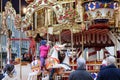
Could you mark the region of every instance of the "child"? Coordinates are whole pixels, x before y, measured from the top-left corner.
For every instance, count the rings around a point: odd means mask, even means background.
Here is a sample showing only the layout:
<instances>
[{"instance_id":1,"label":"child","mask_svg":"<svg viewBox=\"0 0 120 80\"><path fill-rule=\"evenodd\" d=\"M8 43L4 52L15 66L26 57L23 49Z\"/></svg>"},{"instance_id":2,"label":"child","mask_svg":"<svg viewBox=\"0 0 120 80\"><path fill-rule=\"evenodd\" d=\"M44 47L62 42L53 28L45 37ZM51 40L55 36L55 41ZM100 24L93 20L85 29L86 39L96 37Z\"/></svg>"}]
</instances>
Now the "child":
<instances>
[{"instance_id":1,"label":"child","mask_svg":"<svg viewBox=\"0 0 120 80\"><path fill-rule=\"evenodd\" d=\"M45 40L41 40L41 46L39 47L40 55L41 66L41 70L43 70L43 68L45 65L45 59L47 58L48 52L50 48L50 46L45 44L48 42Z\"/></svg>"}]
</instances>

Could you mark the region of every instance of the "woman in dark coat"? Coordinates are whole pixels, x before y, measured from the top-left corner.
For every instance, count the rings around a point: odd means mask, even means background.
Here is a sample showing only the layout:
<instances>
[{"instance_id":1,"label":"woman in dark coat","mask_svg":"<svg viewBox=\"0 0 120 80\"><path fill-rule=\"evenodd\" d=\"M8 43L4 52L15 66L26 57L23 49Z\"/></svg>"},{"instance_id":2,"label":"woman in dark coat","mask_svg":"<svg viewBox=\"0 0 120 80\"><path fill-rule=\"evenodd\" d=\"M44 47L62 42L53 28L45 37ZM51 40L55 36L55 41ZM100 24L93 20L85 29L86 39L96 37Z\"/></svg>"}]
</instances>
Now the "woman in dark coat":
<instances>
[{"instance_id":1,"label":"woman in dark coat","mask_svg":"<svg viewBox=\"0 0 120 80\"><path fill-rule=\"evenodd\" d=\"M85 66L86 62L85 59L81 58L78 58L77 61L78 69L72 72L69 77L69 80L93 80L93 79L90 73L86 71L85 67L87 66Z\"/></svg>"},{"instance_id":2,"label":"woman in dark coat","mask_svg":"<svg viewBox=\"0 0 120 80\"><path fill-rule=\"evenodd\" d=\"M107 66L100 69L100 72L99 72L96 80L120 80L120 69L118 69L115 65L116 59L112 56L110 56L106 58L107 64Z\"/></svg>"}]
</instances>

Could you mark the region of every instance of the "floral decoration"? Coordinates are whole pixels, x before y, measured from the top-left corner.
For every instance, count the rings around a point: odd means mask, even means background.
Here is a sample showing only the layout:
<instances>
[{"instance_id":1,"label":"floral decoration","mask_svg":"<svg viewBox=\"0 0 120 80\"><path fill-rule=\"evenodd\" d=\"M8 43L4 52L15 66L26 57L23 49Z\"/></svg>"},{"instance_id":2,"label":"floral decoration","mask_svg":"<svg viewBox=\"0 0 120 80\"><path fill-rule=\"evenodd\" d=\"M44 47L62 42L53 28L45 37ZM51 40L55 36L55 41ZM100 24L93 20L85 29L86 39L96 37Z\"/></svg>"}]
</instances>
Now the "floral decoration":
<instances>
[{"instance_id":1,"label":"floral decoration","mask_svg":"<svg viewBox=\"0 0 120 80\"><path fill-rule=\"evenodd\" d=\"M71 20L75 20L78 16L78 12L74 9L67 9L69 10L65 10L65 14L64 18L70 21Z\"/></svg>"}]
</instances>

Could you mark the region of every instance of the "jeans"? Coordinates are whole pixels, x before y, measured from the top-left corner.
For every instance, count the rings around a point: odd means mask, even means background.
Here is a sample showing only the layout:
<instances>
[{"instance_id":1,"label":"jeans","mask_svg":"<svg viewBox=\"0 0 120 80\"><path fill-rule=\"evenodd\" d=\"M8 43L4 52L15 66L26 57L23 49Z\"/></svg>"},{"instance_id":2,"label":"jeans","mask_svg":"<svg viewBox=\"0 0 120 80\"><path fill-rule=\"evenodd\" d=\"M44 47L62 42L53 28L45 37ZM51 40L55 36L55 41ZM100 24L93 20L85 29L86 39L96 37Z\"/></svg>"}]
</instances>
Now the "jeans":
<instances>
[{"instance_id":1,"label":"jeans","mask_svg":"<svg viewBox=\"0 0 120 80\"><path fill-rule=\"evenodd\" d=\"M55 71L55 69L53 67L50 72L49 79L49 80L53 80L53 75Z\"/></svg>"},{"instance_id":2,"label":"jeans","mask_svg":"<svg viewBox=\"0 0 120 80\"><path fill-rule=\"evenodd\" d=\"M41 65L41 67L45 66L45 58L44 57L40 57Z\"/></svg>"}]
</instances>

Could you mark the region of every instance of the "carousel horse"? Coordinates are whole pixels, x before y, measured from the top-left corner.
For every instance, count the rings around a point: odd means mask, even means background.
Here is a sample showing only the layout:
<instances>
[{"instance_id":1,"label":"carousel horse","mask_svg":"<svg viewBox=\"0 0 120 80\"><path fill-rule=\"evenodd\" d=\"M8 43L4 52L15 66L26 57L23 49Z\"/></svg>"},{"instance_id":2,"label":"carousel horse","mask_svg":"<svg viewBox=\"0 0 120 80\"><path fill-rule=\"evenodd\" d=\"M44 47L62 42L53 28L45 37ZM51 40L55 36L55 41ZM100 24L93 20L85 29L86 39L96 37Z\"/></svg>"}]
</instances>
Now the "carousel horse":
<instances>
[{"instance_id":1,"label":"carousel horse","mask_svg":"<svg viewBox=\"0 0 120 80\"><path fill-rule=\"evenodd\" d=\"M60 62L58 58L58 51L59 51L64 48L64 46L67 44L59 45L61 44L56 44L56 46L55 44L51 50L51 54L50 52L51 56L47 58L46 63L46 67L47 69L54 68L56 67L53 67L57 64L61 63Z\"/></svg>"},{"instance_id":2,"label":"carousel horse","mask_svg":"<svg viewBox=\"0 0 120 80\"><path fill-rule=\"evenodd\" d=\"M31 67L32 71L33 72L29 73L28 78L27 80L37 80L37 78L40 73L40 60L36 59L31 62Z\"/></svg>"},{"instance_id":3,"label":"carousel horse","mask_svg":"<svg viewBox=\"0 0 120 80\"><path fill-rule=\"evenodd\" d=\"M63 45L57 44L57 45L53 46L52 51L51 51L52 55L47 59L47 61L46 61L46 67L47 69L51 69L52 71L50 71L50 75L49 76L50 77L50 80L56 73L57 75L63 73L66 70L67 71L67 70L71 70L71 67L69 66L69 56L70 55L68 51L65 53L65 57L64 60L62 62L59 60L59 58L58 58L58 53L60 50L63 49L65 45L64 43ZM61 62L61 63L60 63Z\"/></svg>"},{"instance_id":4,"label":"carousel horse","mask_svg":"<svg viewBox=\"0 0 120 80\"><path fill-rule=\"evenodd\" d=\"M70 64L70 57L71 55L69 51L67 50L65 53L65 57L63 61L60 63L54 65L53 68L62 68L67 71L67 70L71 70L71 67L69 66Z\"/></svg>"},{"instance_id":5,"label":"carousel horse","mask_svg":"<svg viewBox=\"0 0 120 80\"><path fill-rule=\"evenodd\" d=\"M4 71L4 75L5 75L3 79L1 80L18 80L16 77L16 73L15 66L12 64L7 64L3 70Z\"/></svg>"}]
</instances>

